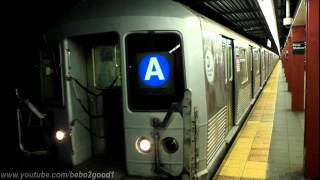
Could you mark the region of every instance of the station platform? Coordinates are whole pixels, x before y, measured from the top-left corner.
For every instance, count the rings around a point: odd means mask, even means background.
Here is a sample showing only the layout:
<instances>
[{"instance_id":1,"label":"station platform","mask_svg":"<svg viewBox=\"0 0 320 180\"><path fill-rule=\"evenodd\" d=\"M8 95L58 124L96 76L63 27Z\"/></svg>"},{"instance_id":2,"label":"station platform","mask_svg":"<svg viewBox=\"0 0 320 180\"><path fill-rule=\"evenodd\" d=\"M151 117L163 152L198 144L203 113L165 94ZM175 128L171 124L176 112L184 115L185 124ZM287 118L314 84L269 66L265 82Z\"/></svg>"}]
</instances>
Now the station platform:
<instances>
[{"instance_id":1,"label":"station platform","mask_svg":"<svg viewBox=\"0 0 320 180\"><path fill-rule=\"evenodd\" d=\"M287 89L287 85L281 61L276 66L268 81L242 127L229 150L226 156L213 179L223 180L228 179L238 179L236 180L251 179L304 179L303 174L304 125L304 112L291 112L291 96Z\"/></svg>"}]
</instances>

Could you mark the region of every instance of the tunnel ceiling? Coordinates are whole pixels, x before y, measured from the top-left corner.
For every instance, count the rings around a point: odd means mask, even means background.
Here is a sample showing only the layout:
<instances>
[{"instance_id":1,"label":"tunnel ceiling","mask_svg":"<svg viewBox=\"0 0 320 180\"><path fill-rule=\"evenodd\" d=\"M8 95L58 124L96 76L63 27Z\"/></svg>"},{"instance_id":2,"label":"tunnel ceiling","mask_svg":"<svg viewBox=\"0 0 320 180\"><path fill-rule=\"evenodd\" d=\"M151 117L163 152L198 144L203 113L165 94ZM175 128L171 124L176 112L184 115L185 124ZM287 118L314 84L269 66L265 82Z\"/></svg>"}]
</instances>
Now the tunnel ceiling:
<instances>
[{"instance_id":1,"label":"tunnel ceiling","mask_svg":"<svg viewBox=\"0 0 320 180\"><path fill-rule=\"evenodd\" d=\"M256 42L273 51L277 53L277 48L274 40L268 27L267 23L261 10L257 0L177 0L180 2L188 6L198 12L226 26ZM280 45L282 47L288 33L289 29L285 28L282 24L282 20L285 16L285 0L274 0L276 12L278 28ZM296 6L297 0L291 0L291 12L292 16ZM267 47L267 39L270 39L272 43L271 49Z\"/></svg>"}]
</instances>

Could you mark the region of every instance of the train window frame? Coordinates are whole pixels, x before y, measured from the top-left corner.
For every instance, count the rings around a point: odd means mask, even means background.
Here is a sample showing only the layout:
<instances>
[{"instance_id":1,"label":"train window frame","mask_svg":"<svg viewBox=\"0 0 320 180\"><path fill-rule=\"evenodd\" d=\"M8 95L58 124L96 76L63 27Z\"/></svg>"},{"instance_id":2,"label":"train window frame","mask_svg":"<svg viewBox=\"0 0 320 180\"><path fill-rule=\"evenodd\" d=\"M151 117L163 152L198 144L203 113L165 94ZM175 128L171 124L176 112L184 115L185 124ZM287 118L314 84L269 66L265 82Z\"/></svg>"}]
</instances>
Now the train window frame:
<instances>
[{"instance_id":1,"label":"train window frame","mask_svg":"<svg viewBox=\"0 0 320 180\"><path fill-rule=\"evenodd\" d=\"M261 53L261 58L262 64L261 62L262 66L263 71L265 68L265 54L264 56L265 52L263 50ZM263 60L262 61L262 59L263 59Z\"/></svg>"},{"instance_id":2,"label":"train window frame","mask_svg":"<svg viewBox=\"0 0 320 180\"><path fill-rule=\"evenodd\" d=\"M241 84L243 85L247 83L248 81L249 83L249 79L248 64L248 59L247 55L248 57L247 49L243 47L237 47L237 56L239 56L240 68L240 72ZM240 52L243 51L243 56L241 56ZM242 67L245 65L245 68ZM245 71L242 70L246 69L245 70Z\"/></svg>"},{"instance_id":3,"label":"train window frame","mask_svg":"<svg viewBox=\"0 0 320 180\"><path fill-rule=\"evenodd\" d=\"M124 68L126 69L127 97L128 107L130 111L135 112L166 112L174 102L178 102L182 101L184 95L185 85L185 71L183 43L183 37L180 31L172 31L135 31L125 34L124 37L125 52L126 56L125 60L126 64ZM130 76L132 69L132 62L130 62L130 50L129 45L128 38L133 35L163 35L168 34L176 36L180 42L174 47L170 47L170 52L167 48L168 53L177 52L177 48L180 52L180 61L176 61L173 63L180 65L179 72L174 71L179 75L178 80L172 80L178 82L179 86L172 84L176 89L173 90L174 92L171 98L172 101L168 100L171 97L162 98L158 97L158 100L167 99L168 101L162 104L157 107L154 105L149 106L152 98L146 98L141 96L142 93L140 93L139 98L135 97L137 95L134 91L131 83L134 83L133 77ZM137 51L138 53L134 55L138 58L138 54L149 53L153 51L148 51L141 52ZM136 100L139 99L140 105L134 104L134 100ZM150 46L146 49L152 49ZM154 51L155 52L159 53L159 51ZM137 73L136 76L140 76ZM143 103L145 101L148 103Z\"/></svg>"},{"instance_id":4,"label":"train window frame","mask_svg":"<svg viewBox=\"0 0 320 180\"><path fill-rule=\"evenodd\" d=\"M231 44L229 47L228 45L228 52L230 53L228 53L230 60L230 62L228 68L228 73L231 73L227 75L229 75L229 81L232 81L234 75L232 74L234 74L233 69L233 52L234 54L233 49Z\"/></svg>"},{"instance_id":5,"label":"train window frame","mask_svg":"<svg viewBox=\"0 0 320 180\"><path fill-rule=\"evenodd\" d=\"M93 46L91 50L92 52L92 60L93 82L94 88L99 89L104 89L108 88L112 83L113 85L113 81L117 80L121 73L121 56L120 43L113 45L97 45ZM97 73L96 75L98 69L97 66L97 60L96 55L97 49L106 48L111 48L109 47L113 48L112 62L110 66L110 67L107 68L112 68L111 77L110 81L106 82L106 84L102 85L97 82L98 77ZM99 72L101 73L105 76L105 72Z\"/></svg>"},{"instance_id":6,"label":"train window frame","mask_svg":"<svg viewBox=\"0 0 320 180\"><path fill-rule=\"evenodd\" d=\"M257 70L256 75L259 75L260 73L260 51L258 49L254 49L256 50L254 51L256 55L257 56L253 56L257 59L255 59L256 63L256 67L255 67Z\"/></svg>"},{"instance_id":7,"label":"train window frame","mask_svg":"<svg viewBox=\"0 0 320 180\"><path fill-rule=\"evenodd\" d=\"M228 68L229 64L228 57L228 51L227 46L223 41L222 46L222 51L224 64L225 78L225 84L227 84L229 77L228 72L229 74L228 70L229 66Z\"/></svg>"},{"instance_id":8,"label":"train window frame","mask_svg":"<svg viewBox=\"0 0 320 180\"><path fill-rule=\"evenodd\" d=\"M266 63L268 63L268 59L269 55L268 57L268 52L265 51L264 56L264 69L266 69L266 68L268 64Z\"/></svg>"},{"instance_id":9,"label":"train window frame","mask_svg":"<svg viewBox=\"0 0 320 180\"><path fill-rule=\"evenodd\" d=\"M233 58L232 40L228 38L223 36L222 48L224 59L226 65L227 63L226 71L226 77L228 78L227 81L232 81L233 77L233 61L232 56Z\"/></svg>"},{"instance_id":10,"label":"train window frame","mask_svg":"<svg viewBox=\"0 0 320 180\"><path fill-rule=\"evenodd\" d=\"M40 50L39 55L39 66L40 84L41 100L45 105L63 107L65 102L64 101L64 90L63 73L62 62L63 64L62 55L62 46L61 42L57 41L50 41L45 48ZM45 91L46 87L45 86L49 83L44 81L46 81L46 80L44 76L48 76L52 74L56 74L57 77L54 78L51 83L52 83L51 96L47 94L49 93ZM43 61L51 61L49 62L53 67L54 65L53 69L50 67L45 67L45 62ZM48 59L44 59L44 58L48 58ZM48 56L50 53L49 58Z\"/></svg>"},{"instance_id":11,"label":"train window frame","mask_svg":"<svg viewBox=\"0 0 320 180\"><path fill-rule=\"evenodd\" d=\"M245 65L245 69L244 67L245 71L243 72L242 73L242 79L241 83L242 85L247 83L249 81L248 72L248 61L245 57L244 59L240 59L241 68L243 65L242 63L246 64Z\"/></svg>"}]
</instances>

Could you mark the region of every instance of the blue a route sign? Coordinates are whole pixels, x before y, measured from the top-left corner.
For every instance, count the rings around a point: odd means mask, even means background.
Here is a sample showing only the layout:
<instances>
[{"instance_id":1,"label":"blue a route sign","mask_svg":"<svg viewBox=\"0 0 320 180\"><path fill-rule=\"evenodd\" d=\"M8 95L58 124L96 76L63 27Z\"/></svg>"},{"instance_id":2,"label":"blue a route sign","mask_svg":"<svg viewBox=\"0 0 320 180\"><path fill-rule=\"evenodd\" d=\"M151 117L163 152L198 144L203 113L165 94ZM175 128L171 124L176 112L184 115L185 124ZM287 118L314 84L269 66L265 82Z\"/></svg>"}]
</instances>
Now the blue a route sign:
<instances>
[{"instance_id":1,"label":"blue a route sign","mask_svg":"<svg viewBox=\"0 0 320 180\"><path fill-rule=\"evenodd\" d=\"M138 71L140 80L147 86L155 87L159 87L163 85L169 80L170 76L170 71L171 71L169 62L168 61L163 55L157 54L149 54L147 55L142 57L138 67Z\"/></svg>"}]
</instances>

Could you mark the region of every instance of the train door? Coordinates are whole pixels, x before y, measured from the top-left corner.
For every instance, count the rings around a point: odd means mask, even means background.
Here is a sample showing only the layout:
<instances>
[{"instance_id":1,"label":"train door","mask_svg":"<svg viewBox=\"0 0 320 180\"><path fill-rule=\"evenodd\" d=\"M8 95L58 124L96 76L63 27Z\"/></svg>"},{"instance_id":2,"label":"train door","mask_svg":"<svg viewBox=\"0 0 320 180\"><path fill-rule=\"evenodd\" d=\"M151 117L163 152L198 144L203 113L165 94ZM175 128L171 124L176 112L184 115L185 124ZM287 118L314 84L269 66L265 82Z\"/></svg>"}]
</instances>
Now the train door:
<instances>
[{"instance_id":1,"label":"train door","mask_svg":"<svg viewBox=\"0 0 320 180\"><path fill-rule=\"evenodd\" d=\"M125 163L124 154L123 112L122 99L122 92L120 74L120 54L119 35L113 32L100 34L79 36L67 38L64 42L65 61L66 87L66 105L68 125L56 123L57 128L71 131L71 137L70 135L72 164L76 166L80 169L88 165L92 165L96 163L102 164L106 167L115 167L124 168ZM59 143L57 147L64 150L63 143ZM60 121L57 116L56 122Z\"/></svg>"},{"instance_id":2,"label":"train door","mask_svg":"<svg viewBox=\"0 0 320 180\"><path fill-rule=\"evenodd\" d=\"M228 117L228 126L229 132L232 127L233 127L234 123L234 113L233 115L234 109L234 80L233 76L234 72L233 63L234 65L233 54L233 42L232 40L225 37L223 37L223 42L222 46L223 52L223 56L225 64L225 77L226 91L227 97Z\"/></svg>"},{"instance_id":3,"label":"train door","mask_svg":"<svg viewBox=\"0 0 320 180\"><path fill-rule=\"evenodd\" d=\"M264 54L265 53L261 48L261 61L260 66L261 76L260 83L261 87L263 87L265 78L265 72L264 59L265 61Z\"/></svg>"},{"instance_id":4,"label":"train door","mask_svg":"<svg viewBox=\"0 0 320 180\"><path fill-rule=\"evenodd\" d=\"M56 128L63 132L67 132L71 134L70 138L71 148L72 153L67 156L71 156L71 160L73 165L77 165L85 161L92 155L91 146L91 140L90 133L81 125L86 125L87 128L90 123L90 118L84 109L89 109L88 104L89 100L86 92L81 90L75 83L76 82L85 86L87 86L86 60L85 56L84 49L80 42L75 41L71 40L65 40L63 46L65 54L65 62L64 67L66 79L65 85L66 97L65 107L66 111L66 117L63 117L64 123L60 122L58 118L58 113L54 113L55 118ZM60 148L63 143L57 145L60 152ZM64 122L66 121L69 123Z\"/></svg>"},{"instance_id":5,"label":"train door","mask_svg":"<svg viewBox=\"0 0 320 180\"><path fill-rule=\"evenodd\" d=\"M253 80L252 83L252 97L255 98L256 98L259 89L260 83L260 61L259 52L258 48L254 47L252 49L252 80Z\"/></svg>"},{"instance_id":6,"label":"train door","mask_svg":"<svg viewBox=\"0 0 320 180\"><path fill-rule=\"evenodd\" d=\"M99 93L99 96L91 96L91 102L90 106L92 111L99 115L96 117L91 117L91 127L99 136L92 136L93 156L100 158L105 158L107 165L116 166L124 166L124 142L123 121L122 92L120 74L120 49L116 35L111 35L104 38L111 38L107 41L102 43L93 42L90 46L92 61L90 69L93 71L88 70L89 74L93 76L89 78L90 87L96 92Z\"/></svg>"},{"instance_id":7,"label":"train door","mask_svg":"<svg viewBox=\"0 0 320 180\"><path fill-rule=\"evenodd\" d=\"M267 68L268 56L268 52L266 51L264 51L264 70L265 74L264 81L266 81L268 77L268 68L267 70L268 66Z\"/></svg>"},{"instance_id":8,"label":"train door","mask_svg":"<svg viewBox=\"0 0 320 180\"><path fill-rule=\"evenodd\" d=\"M254 73L254 64L253 60L254 62L253 53L253 47L251 46L249 46L249 58L248 56L249 60L250 67L251 83L251 99L255 98L254 97L254 92L255 80L254 76L255 78Z\"/></svg>"},{"instance_id":9,"label":"train door","mask_svg":"<svg viewBox=\"0 0 320 180\"><path fill-rule=\"evenodd\" d=\"M264 53L264 73L265 71L264 84L268 78L268 65L267 67L268 61L268 53L266 50Z\"/></svg>"},{"instance_id":10,"label":"train door","mask_svg":"<svg viewBox=\"0 0 320 180\"><path fill-rule=\"evenodd\" d=\"M271 66L272 59L272 55L273 54L269 53L269 57L268 60L269 58L268 63L268 74L271 75L271 71L272 67Z\"/></svg>"},{"instance_id":11,"label":"train door","mask_svg":"<svg viewBox=\"0 0 320 180\"><path fill-rule=\"evenodd\" d=\"M235 101L235 124L238 125L244 121L246 113L249 111L251 99L251 91L252 87L251 83L250 62L250 58L249 46L248 44L241 41L234 41L235 50L234 54L235 54L236 69L235 74L235 87L234 91Z\"/></svg>"},{"instance_id":12,"label":"train door","mask_svg":"<svg viewBox=\"0 0 320 180\"><path fill-rule=\"evenodd\" d=\"M122 100L122 90L120 74L121 72L120 47L119 40L119 35L115 33L104 33L106 34L94 35L90 35L91 40L87 42L87 50L89 57L87 66L89 89L99 95L90 95L90 108L94 116L90 116L91 122L90 120L91 129L96 133L91 136L92 144L93 156L92 160L98 159L101 160L105 167L116 167L119 169L124 169L125 164L124 151L123 111ZM103 41L97 40L101 38L105 40Z\"/></svg>"},{"instance_id":13,"label":"train door","mask_svg":"<svg viewBox=\"0 0 320 180\"><path fill-rule=\"evenodd\" d=\"M256 98L258 94L259 90L261 74L260 71L260 55L259 50L258 48L254 48L253 51L253 77L254 83L253 87L254 85L253 97Z\"/></svg>"}]
</instances>

